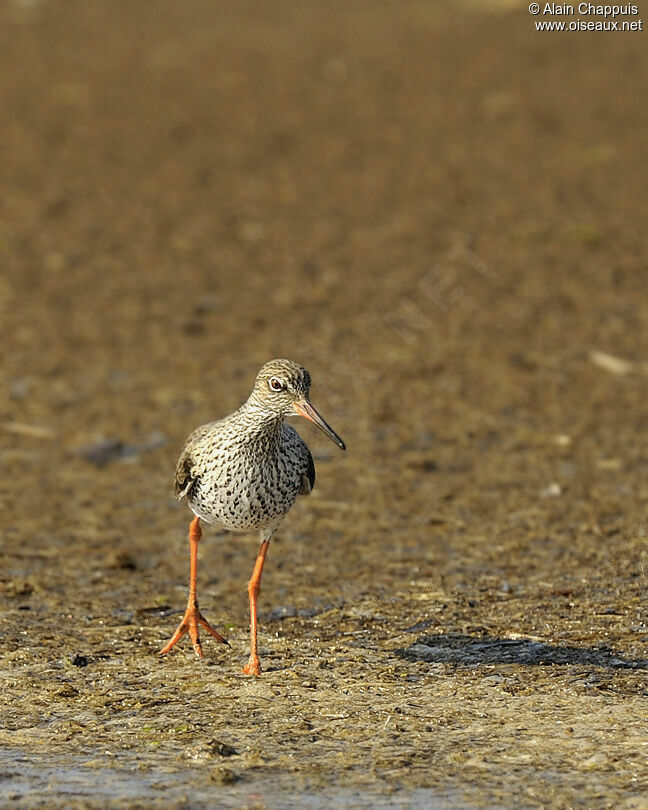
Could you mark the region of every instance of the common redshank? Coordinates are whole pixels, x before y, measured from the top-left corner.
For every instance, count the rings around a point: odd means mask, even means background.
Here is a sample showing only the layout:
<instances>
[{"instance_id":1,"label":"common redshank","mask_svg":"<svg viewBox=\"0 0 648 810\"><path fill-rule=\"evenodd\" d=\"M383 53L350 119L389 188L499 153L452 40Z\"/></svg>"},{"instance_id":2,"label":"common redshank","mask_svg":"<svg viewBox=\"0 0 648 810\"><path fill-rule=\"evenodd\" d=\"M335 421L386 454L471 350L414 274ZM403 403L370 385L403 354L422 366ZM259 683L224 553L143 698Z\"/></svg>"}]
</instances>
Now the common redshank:
<instances>
[{"instance_id":1,"label":"common redshank","mask_svg":"<svg viewBox=\"0 0 648 810\"><path fill-rule=\"evenodd\" d=\"M346 445L319 414L309 401L311 379L307 370L297 363L283 359L276 359L265 364L258 373L251 395L238 410L223 419L199 427L188 438L176 466L175 491L179 499L185 498L194 514L189 531L190 555L190 582L187 609L175 632L160 654L165 654L188 632L197 655L203 655L199 634L199 625L220 642L229 643L207 621L199 610L197 591L197 552L201 535L200 520L230 531L241 532L259 530L261 545L248 586L250 613L251 650L244 674L261 675L257 641L257 601L263 567L271 538L299 495L309 495L315 483L315 467L310 451L295 429L284 422L289 416L298 415L310 420L344 451Z\"/></svg>"}]
</instances>

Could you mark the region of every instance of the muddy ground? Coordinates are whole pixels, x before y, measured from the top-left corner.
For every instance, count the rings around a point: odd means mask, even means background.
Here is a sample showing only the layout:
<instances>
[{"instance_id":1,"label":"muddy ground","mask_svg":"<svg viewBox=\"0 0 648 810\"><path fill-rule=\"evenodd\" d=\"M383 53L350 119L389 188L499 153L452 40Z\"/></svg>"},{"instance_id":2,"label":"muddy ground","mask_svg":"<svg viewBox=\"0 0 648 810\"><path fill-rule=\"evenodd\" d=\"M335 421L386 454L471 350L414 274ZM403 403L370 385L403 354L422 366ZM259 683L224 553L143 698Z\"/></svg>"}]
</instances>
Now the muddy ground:
<instances>
[{"instance_id":1,"label":"muddy ground","mask_svg":"<svg viewBox=\"0 0 648 810\"><path fill-rule=\"evenodd\" d=\"M329 807L333 806L647 808L648 700L648 450L646 446L648 315L646 34L536 34L525 7L361 1L351 3L73 2L0 4L0 347L1 665L0 798L15 807ZM196 660L186 640L164 660L154 655L174 629L186 601L188 510L174 501L170 485L177 455L188 431L239 406L262 362L276 355L302 360L313 376L312 400L349 445L344 455L305 422L299 426L317 458L318 487L296 505L270 549L261 598L262 679L241 675L248 649L246 585L257 549L257 538L206 531L200 549L199 592L204 613L230 638L230 650L207 639L205 660Z\"/></svg>"}]
</instances>

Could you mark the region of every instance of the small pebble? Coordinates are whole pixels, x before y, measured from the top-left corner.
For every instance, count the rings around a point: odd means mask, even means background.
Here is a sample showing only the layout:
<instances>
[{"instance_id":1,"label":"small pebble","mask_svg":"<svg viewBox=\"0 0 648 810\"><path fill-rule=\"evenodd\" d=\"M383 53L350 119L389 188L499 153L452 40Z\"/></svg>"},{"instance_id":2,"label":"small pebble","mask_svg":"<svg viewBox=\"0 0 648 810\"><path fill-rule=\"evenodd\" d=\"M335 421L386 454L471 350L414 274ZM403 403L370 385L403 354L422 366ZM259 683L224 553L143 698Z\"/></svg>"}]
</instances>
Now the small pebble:
<instances>
[{"instance_id":1,"label":"small pebble","mask_svg":"<svg viewBox=\"0 0 648 810\"><path fill-rule=\"evenodd\" d=\"M546 498L555 497L560 497L562 494L562 489L559 484L554 482L539 492L540 497Z\"/></svg>"},{"instance_id":2,"label":"small pebble","mask_svg":"<svg viewBox=\"0 0 648 810\"><path fill-rule=\"evenodd\" d=\"M227 785L228 784L233 784L238 780L238 776L230 769L225 767L217 767L210 772L210 777L211 781L217 784Z\"/></svg>"},{"instance_id":3,"label":"small pebble","mask_svg":"<svg viewBox=\"0 0 648 810\"><path fill-rule=\"evenodd\" d=\"M214 755L226 757L237 755L237 750L229 744L216 740L211 740L208 744L209 751Z\"/></svg>"}]
</instances>

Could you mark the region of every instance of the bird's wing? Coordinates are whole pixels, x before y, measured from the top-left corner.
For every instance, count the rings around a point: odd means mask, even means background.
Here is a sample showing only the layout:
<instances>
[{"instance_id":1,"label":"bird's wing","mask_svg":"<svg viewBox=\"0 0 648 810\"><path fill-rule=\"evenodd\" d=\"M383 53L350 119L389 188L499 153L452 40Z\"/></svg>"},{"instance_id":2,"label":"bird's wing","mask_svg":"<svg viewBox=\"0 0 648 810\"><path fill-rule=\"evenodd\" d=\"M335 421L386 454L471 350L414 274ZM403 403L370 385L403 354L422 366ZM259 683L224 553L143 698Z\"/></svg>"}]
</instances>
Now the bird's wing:
<instances>
[{"instance_id":1,"label":"bird's wing","mask_svg":"<svg viewBox=\"0 0 648 810\"><path fill-rule=\"evenodd\" d=\"M299 491L301 495L306 495L310 494L314 486L316 477L314 461L310 452L306 446L307 462L307 466L305 471L302 475L300 489Z\"/></svg>"},{"instance_id":2,"label":"bird's wing","mask_svg":"<svg viewBox=\"0 0 648 810\"><path fill-rule=\"evenodd\" d=\"M194 460L186 450L181 454L176 467L174 487L176 496L179 500L188 495L198 480L198 476L195 471Z\"/></svg>"},{"instance_id":3,"label":"bird's wing","mask_svg":"<svg viewBox=\"0 0 648 810\"><path fill-rule=\"evenodd\" d=\"M199 482L200 476L199 450L201 441L205 436L218 423L208 423L197 428L187 439L176 466L174 488L176 496L180 500L190 494L193 487Z\"/></svg>"}]
</instances>

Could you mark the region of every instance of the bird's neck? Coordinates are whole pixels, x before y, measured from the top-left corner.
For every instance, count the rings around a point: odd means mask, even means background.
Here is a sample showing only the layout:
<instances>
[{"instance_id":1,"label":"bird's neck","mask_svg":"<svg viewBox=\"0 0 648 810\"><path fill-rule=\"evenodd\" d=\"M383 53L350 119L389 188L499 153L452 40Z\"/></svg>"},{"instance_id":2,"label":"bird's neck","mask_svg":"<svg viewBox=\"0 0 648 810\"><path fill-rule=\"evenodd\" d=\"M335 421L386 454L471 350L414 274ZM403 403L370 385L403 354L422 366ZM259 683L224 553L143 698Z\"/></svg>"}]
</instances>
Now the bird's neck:
<instances>
[{"instance_id":1,"label":"bird's neck","mask_svg":"<svg viewBox=\"0 0 648 810\"><path fill-rule=\"evenodd\" d=\"M268 410L255 396L254 392L238 411L241 419L248 429L250 433L257 433L271 440L275 439L278 441L281 435L284 418L283 414Z\"/></svg>"}]
</instances>

